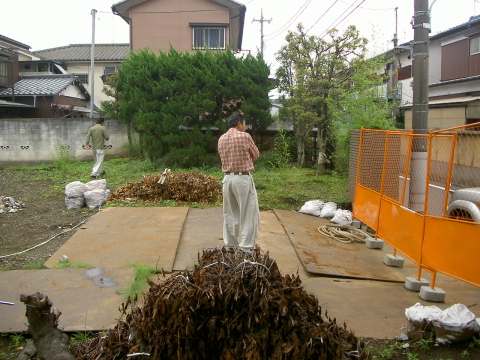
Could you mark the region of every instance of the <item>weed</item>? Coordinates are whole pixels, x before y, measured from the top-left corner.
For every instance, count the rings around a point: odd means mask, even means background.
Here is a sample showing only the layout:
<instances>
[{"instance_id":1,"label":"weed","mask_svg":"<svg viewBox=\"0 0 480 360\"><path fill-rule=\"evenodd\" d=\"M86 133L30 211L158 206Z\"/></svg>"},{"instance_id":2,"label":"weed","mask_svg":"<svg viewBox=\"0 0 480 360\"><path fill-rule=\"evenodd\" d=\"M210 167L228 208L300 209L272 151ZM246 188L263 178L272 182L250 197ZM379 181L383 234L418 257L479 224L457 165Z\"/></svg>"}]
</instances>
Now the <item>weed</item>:
<instances>
[{"instance_id":1,"label":"weed","mask_svg":"<svg viewBox=\"0 0 480 360\"><path fill-rule=\"evenodd\" d=\"M136 263L127 263L127 267L128 266L134 269L135 275L135 280L131 283L129 288L126 292L126 298L134 298L136 294L141 293L147 286L147 282L149 277L153 274L157 273L157 269L151 266L147 265L143 265Z\"/></svg>"},{"instance_id":2,"label":"weed","mask_svg":"<svg viewBox=\"0 0 480 360\"><path fill-rule=\"evenodd\" d=\"M27 341L23 334L19 333L20 334L12 334L9 336L10 340L10 348L17 348L22 346Z\"/></svg>"},{"instance_id":3,"label":"weed","mask_svg":"<svg viewBox=\"0 0 480 360\"><path fill-rule=\"evenodd\" d=\"M417 354L409 353L407 355L408 360L417 360L419 359Z\"/></svg>"},{"instance_id":4,"label":"weed","mask_svg":"<svg viewBox=\"0 0 480 360\"><path fill-rule=\"evenodd\" d=\"M91 263L84 261L76 261L68 260L70 261L63 262L59 262L54 264L53 267L54 269L73 268L89 268L93 267Z\"/></svg>"},{"instance_id":5,"label":"weed","mask_svg":"<svg viewBox=\"0 0 480 360\"><path fill-rule=\"evenodd\" d=\"M40 259L38 260L37 260L24 266L24 269L27 270L37 270L46 268L43 266L44 260Z\"/></svg>"},{"instance_id":6,"label":"weed","mask_svg":"<svg viewBox=\"0 0 480 360\"><path fill-rule=\"evenodd\" d=\"M86 332L77 332L71 335L71 340L75 342L83 342L89 339L93 334L90 332L84 331Z\"/></svg>"},{"instance_id":7,"label":"weed","mask_svg":"<svg viewBox=\"0 0 480 360\"><path fill-rule=\"evenodd\" d=\"M480 346L480 338L478 339L474 336L472 337L473 341L473 344L476 345Z\"/></svg>"},{"instance_id":8,"label":"weed","mask_svg":"<svg viewBox=\"0 0 480 360\"><path fill-rule=\"evenodd\" d=\"M418 341L417 344L419 348L425 351L428 350L433 343L433 340L427 339L422 339Z\"/></svg>"},{"instance_id":9,"label":"weed","mask_svg":"<svg viewBox=\"0 0 480 360\"><path fill-rule=\"evenodd\" d=\"M467 350L464 350L461 354L461 356L466 358L467 356L468 358L469 354Z\"/></svg>"}]
</instances>

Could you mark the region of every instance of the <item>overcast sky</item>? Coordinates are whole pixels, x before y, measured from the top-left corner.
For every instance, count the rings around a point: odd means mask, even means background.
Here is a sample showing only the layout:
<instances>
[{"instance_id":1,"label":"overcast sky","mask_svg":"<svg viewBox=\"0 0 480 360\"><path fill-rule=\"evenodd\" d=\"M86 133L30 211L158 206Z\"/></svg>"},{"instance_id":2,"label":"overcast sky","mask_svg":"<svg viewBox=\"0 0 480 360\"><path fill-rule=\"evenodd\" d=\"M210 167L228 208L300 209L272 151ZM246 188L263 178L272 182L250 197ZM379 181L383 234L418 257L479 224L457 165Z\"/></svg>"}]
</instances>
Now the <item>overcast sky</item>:
<instances>
[{"instance_id":1,"label":"overcast sky","mask_svg":"<svg viewBox=\"0 0 480 360\"><path fill-rule=\"evenodd\" d=\"M392 41L396 26L395 8L398 7L398 36L400 44L413 39L413 30L410 23L414 10L414 0L302 0L298 1L286 0L235 0L247 7L242 48L255 54L260 50L261 38L260 21L262 9L264 19L272 22L263 22L265 45L264 55L267 62L273 69L277 66L275 56L283 43L288 30L295 30L297 23L302 22L309 34L323 36L328 29L334 27L343 31L348 25L356 25L361 35L370 39L370 49L372 53L379 53L392 48ZM126 22L112 13L111 6L120 0L44 0L3 0L0 34L29 45L33 51L46 49L73 44L86 44L92 41L92 22L91 9L97 9L95 39L97 43L129 43L129 30ZM468 21L470 17L480 13L480 0L437 0L432 7L432 34L442 31ZM434 0L429 0L430 6Z\"/></svg>"}]
</instances>

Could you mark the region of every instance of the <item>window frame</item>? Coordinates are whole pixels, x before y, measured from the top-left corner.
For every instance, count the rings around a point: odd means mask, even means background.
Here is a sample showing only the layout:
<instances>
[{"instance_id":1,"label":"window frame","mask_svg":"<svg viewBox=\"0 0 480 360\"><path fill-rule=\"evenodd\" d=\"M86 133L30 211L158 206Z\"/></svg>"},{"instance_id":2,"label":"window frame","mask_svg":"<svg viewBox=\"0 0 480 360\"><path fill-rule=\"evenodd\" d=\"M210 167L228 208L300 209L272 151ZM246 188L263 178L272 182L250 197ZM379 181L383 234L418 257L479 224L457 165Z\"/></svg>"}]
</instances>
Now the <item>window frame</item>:
<instances>
[{"instance_id":1,"label":"window frame","mask_svg":"<svg viewBox=\"0 0 480 360\"><path fill-rule=\"evenodd\" d=\"M192 28L192 50L204 50L208 49L215 50L224 50L227 48L226 29L230 24L218 23L189 23ZM201 35L204 40L204 44L202 46L198 46L200 33L201 31ZM214 40L213 31L218 31L218 35ZM208 46L214 41L216 42L216 46ZM208 30L212 32L212 34L207 34Z\"/></svg>"},{"instance_id":2,"label":"window frame","mask_svg":"<svg viewBox=\"0 0 480 360\"><path fill-rule=\"evenodd\" d=\"M480 35L477 36L473 37L472 36L469 40L469 54L470 56L480 54ZM474 41L474 40L478 43L476 44L477 48L475 52L472 52L472 41Z\"/></svg>"}]
</instances>

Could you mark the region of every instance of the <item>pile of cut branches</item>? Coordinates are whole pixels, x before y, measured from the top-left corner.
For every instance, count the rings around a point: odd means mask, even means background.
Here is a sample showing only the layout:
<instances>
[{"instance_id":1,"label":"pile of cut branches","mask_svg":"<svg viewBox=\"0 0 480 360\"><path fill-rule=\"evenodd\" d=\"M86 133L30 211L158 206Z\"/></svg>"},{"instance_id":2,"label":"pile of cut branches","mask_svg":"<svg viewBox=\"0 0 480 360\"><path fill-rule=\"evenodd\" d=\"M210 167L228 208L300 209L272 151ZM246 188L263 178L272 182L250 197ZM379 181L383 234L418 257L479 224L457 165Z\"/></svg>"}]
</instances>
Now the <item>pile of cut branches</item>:
<instances>
[{"instance_id":1,"label":"pile of cut branches","mask_svg":"<svg viewBox=\"0 0 480 360\"><path fill-rule=\"evenodd\" d=\"M128 198L133 201L156 202L160 200L174 200L181 204L186 203L214 204L222 195L222 191L221 184L214 177L203 174L197 171L179 172L175 173L171 172L165 175L165 179L163 184L158 183L163 174L145 176L142 180L136 183L130 183L125 186L119 188L113 192L108 199L108 201L124 201Z\"/></svg>"},{"instance_id":2,"label":"pile of cut branches","mask_svg":"<svg viewBox=\"0 0 480 360\"><path fill-rule=\"evenodd\" d=\"M326 314L322 318L322 311L315 296L306 292L298 275L282 276L275 261L258 249L252 254L244 255L240 252L230 253L223 249L204 250L197 266L191 271L185 271L158 283L150 283L150 289L144 296L143 307L137 307L134 300L123 305L125 319L101 338L96 338L73 349L78 359L124 359L129 355L139 359L176 359L180 360L201 359L237 360L242 359L258 360L275 359L370 359L370 354L365 349L365 344L357 339L345 324L339 324Z\"/></svg>"}]
</instances>

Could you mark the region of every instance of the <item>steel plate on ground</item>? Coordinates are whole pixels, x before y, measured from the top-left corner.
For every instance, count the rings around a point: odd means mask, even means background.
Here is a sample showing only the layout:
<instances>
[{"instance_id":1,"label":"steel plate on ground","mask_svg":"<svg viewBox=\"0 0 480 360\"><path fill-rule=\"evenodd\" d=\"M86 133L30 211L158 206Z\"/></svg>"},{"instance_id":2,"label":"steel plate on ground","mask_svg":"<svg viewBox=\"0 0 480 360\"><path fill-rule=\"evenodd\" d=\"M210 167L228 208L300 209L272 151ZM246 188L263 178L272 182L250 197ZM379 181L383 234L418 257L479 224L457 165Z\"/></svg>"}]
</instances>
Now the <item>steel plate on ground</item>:
<instances>
[{"instance_id":1,"label":"steel plate on ground","mask_svg":"<svg viewBox=\"0 0 480 360\"><path fill-rule=\"evenodd\" d=\"M105 330L115 326L120 315L119 308L122 303L126 301L124 293L135 279L135 273L131 268L125 267L118 268L104 268L104 274L112 278L119 285L112 287L98 287L89 279L83 276L85 269L81 268L73 269L53 269L1 271L0 275L1 301L14 303L14 305L0 305L0 333L23 332L27 330L26 308L24 303L20 302L20 294L31 295L39 292L47 296L52 302L54 307L62 312L59 321L59 327L68 332Z\"/></svg>"},{"instance_id":2,"label":"steel plate on ground","mask_svg":"<svg viewBox=\"0 0 480 360\"><path fill-rule=\"evenodd\" d=\"M274 210L297 252L306 270L310 273L342 277L399 282L405 282L406 277L417 275L417 265L400 254L405 260L404 268L386 266L383 262L385 254L392 254L391 247L386 245L383 250L367 248L364 243L355 242L346 244L327 237L317 232L320 226L332 224L329 220L296 212L281 210Z\"/></svg>"},{"instance_id":3,"label":"steel plate on ground","mask_svg":"<svg viewBox=\"0 0 480 360\"><path fill-rule=\"evenodd\" d=\"M143 208L128 207L124 208L107 208L84 224L79 230L46 261L45 266L51 267L58 262L62 255L66 255L71 261L82 261L90 263L93 267L115 267L124 266L128 263L137 263L154 266L167 272L171 272L182 230L189 209L185 207L147 207Z\"/></svg>"}]
</instances>

